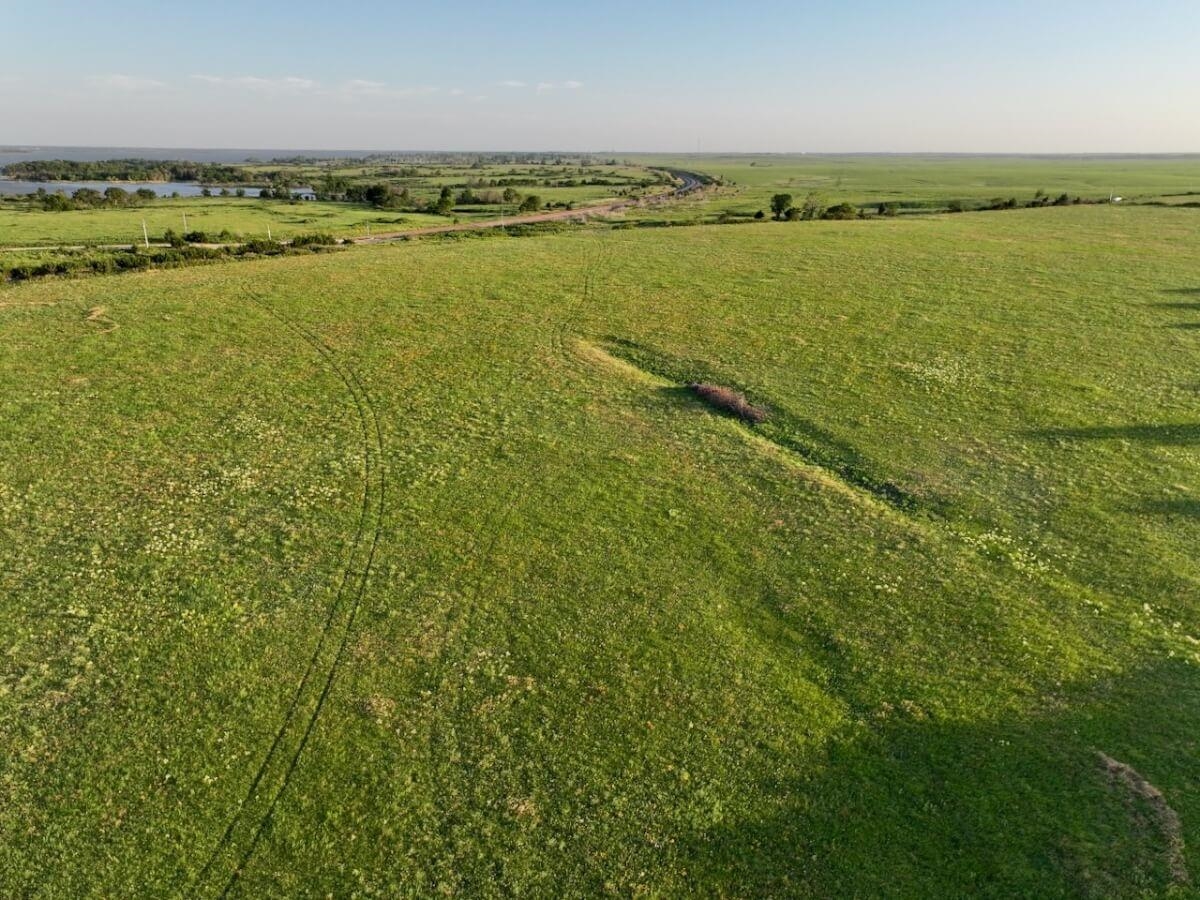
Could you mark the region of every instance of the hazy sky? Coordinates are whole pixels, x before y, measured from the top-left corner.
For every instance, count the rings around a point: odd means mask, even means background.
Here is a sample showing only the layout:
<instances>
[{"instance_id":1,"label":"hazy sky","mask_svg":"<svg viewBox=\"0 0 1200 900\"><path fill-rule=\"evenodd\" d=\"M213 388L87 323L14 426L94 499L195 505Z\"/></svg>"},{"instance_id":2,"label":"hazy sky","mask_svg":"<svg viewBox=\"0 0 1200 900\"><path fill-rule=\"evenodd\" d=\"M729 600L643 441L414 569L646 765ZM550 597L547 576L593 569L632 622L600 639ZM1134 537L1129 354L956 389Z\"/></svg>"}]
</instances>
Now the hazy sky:
<instances>
[{"instance_id":1,"label":"hazy sky","mask_svg":"<svg viewBox=\"0 0 1200 900\"><path fill-rule=\"evenodd\" d=\"M827 0L729 2L540 2L536 0L355 3L258 0L188 2L0 0L0 144L343 149L551 149L694 151L1200 151L1200 0Z\"/></svg>"}]
</instances>

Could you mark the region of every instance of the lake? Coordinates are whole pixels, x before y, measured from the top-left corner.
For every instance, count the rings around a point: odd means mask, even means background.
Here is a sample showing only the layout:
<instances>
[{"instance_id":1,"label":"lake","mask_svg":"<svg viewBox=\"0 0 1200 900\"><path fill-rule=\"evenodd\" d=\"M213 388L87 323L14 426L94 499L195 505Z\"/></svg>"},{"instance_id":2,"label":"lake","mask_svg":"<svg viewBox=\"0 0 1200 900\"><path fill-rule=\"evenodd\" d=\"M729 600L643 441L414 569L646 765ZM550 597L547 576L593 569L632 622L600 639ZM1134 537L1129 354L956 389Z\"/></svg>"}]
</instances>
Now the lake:
<instances>
[{"instance_id":1,"label":"lake","mask_svg":"<svg viewBox=\"0 0 1200 900\"><path fill-rule=\"evenodd\" d=\"M142 188L153 190L159 197L168 197L177 192L182 197L191 197L200 196L204 185L190 182L105 182L91 181L69 182L40 182L0 178L0 195L22 195L36 192L40 187L51 193L62 192L69 196L76 190L83 188L89 188L102 193L107 187L119 187L131 193ZM307 187L293 189L293 196L302 196L306 199L312 198L312 189ZM247 197L257 197L260 193L259 189L246 187L245 192ZM220 187L209 188L215 195L219 193ZM229 187L231 194L235 188Z\"/></svg>"}]
</instances>

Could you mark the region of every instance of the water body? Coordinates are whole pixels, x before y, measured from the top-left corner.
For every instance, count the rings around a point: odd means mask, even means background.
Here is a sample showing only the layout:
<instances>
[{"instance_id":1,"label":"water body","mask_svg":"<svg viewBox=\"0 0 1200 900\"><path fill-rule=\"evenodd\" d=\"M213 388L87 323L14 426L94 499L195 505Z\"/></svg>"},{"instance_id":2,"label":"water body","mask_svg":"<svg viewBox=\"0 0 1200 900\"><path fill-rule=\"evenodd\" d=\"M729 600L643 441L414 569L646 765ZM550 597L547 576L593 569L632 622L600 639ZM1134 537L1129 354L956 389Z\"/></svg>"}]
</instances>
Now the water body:
<instances>
[{"instance_id":1,"label":"water body","mask_svg":"<svg viewBox=\"0 0 1200 900\"><path fill-rule=\"evenodd\" d=\"M110 187L119 187L131 193L143 187L152 190L160 197L168 197L177 192L182 197L193 197L200 196L204 186L198 183L182 182L110 182L90 181L70 182L13 180L0 178L0 195L22 195L34 193L40 188L50 193L62 192L68 196L80 188L88 188L101 192ZM301 197L305 199L313 199L312 189L308 187L293 188L293 196ZM257 188L244 188L247 197L257 197L261 191ZM221 187L209 187L214 195L218 195ZM230 186L229 191L233 193L235 189Z\"/></svg>"}]
</instances>

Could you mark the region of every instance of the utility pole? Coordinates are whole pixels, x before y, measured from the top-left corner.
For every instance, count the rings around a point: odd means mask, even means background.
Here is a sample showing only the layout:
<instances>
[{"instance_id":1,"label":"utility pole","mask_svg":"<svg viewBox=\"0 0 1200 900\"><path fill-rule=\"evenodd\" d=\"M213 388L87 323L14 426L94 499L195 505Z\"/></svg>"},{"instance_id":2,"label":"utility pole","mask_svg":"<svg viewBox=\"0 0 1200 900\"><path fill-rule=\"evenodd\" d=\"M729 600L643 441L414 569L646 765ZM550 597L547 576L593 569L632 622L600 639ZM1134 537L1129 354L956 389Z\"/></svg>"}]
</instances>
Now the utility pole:
<instances>
[{"instance_id":1,"label":"utility pole","mask_svg":"<svg viewBox=\"0 0 1200 900\"><path fill-rule=\"evenodd\" d=\"M188 227L187 223L186 212L182 212L183 222L183 228L185 235L188 231Z\"/></svg>"},{"instance_id":2,"label":"utility pole","mask_svg":"<svg viewBox=\"0 0 1200 900\"><path fill-rule=\"evenodd\" d=\"M268 239L273 241L273 237L272 237L270 225L268 223L267 227L268 235Z\"/></svg>"},{"instance_id":3,"label":"utility pole","mask_svg":"<svg viewBox=\"0 0 1200 900\"><path fill-rule=\"evenodd\" d=\"M149 248L148 232L145 219L142 220L144 240L145 247Z\"/></svg>"}]
</instances>

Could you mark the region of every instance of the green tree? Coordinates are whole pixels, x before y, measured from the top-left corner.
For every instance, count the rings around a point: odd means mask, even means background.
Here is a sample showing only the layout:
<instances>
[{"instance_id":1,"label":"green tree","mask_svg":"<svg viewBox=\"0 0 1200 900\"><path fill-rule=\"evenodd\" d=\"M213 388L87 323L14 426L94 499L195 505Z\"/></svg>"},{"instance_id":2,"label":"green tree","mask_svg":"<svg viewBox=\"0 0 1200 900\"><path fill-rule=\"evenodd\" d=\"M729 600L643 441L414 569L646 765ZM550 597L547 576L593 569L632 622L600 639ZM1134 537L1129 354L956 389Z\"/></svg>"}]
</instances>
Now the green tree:
<instances>
[{"instance_id":1,"label":"green tree","mask_svg":"<svg viewBox=\"0 0 1200 900\"><path fill-rule=\"evenodd\" d=\"M786 213L793 205L793 196L790 194L777 194L772 197L771 204L772 211L776 220L782 220Z\"/></svg>"},{"instance_id":2,"label":"green tree","mask_svg":"<svg viewBox=\"0 0 1200 900\"><path fill-rule=\"evenodd\" d=\"M858 208L848 202L845 202L835 205L826 210L822 216L823 219L838 220L846 220L858 218L859 213Z\"/></svg>"},{"instance_id":3,"label":"green tree","mask_svg":"<svg viewBox=\"0 0 1200 900\"><path fill-rule=\"evenodd\" d=\"M365 201L378 208L387 208L393 204L394 193L391 185L386 183L379 183L368 186L365 190L364 195Z\"/></svg>"},{"instance_id":4,"label":"green tree","mask_svg":"<svg viewBox=\"0 0 1200 900\"><path fill-rule=\"evenodd\" d=\"M102 196L98 191L88 188L81 188L72 193L72 199L79 205L94 206L99 205L102 201Z\"/></svg>"},{"instance_id":5,"label":"green tree","mask_svg":"<svg viewBox=\"0 0 1200 900\"><path fill-rule=\"evenodd\" d=\"M519 207L519 212L534 212L540 209L542 205L541 198L537 195L530 195L522 201Z\"/></svg>"}]
</instances>

